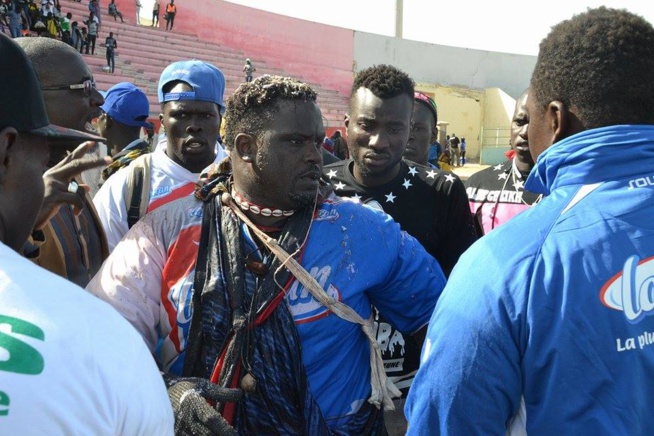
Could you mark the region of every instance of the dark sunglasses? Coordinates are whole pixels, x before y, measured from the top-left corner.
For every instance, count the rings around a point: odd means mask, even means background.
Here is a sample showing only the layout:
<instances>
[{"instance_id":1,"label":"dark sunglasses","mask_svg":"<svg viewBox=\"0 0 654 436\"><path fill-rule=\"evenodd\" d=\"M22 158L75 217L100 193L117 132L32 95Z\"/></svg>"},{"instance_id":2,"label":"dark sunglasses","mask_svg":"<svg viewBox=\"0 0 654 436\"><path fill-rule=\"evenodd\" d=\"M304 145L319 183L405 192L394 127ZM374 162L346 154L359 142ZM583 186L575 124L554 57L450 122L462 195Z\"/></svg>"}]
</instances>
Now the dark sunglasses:
<instances>
[{"instance_id":1,"label":"dark sunglasses","mask_svg":"<svg viewBox=\"0 0 654 436\"><path fill-rule=\"evenodd\" d=\"M42 88L43 91L58 90L69 90L83 89L85 96L90 96L92 91L92 90L96 88L96 84L93 80L89 79L79 84L66 85L51 87Z\"/></svg>"}]
</instances>

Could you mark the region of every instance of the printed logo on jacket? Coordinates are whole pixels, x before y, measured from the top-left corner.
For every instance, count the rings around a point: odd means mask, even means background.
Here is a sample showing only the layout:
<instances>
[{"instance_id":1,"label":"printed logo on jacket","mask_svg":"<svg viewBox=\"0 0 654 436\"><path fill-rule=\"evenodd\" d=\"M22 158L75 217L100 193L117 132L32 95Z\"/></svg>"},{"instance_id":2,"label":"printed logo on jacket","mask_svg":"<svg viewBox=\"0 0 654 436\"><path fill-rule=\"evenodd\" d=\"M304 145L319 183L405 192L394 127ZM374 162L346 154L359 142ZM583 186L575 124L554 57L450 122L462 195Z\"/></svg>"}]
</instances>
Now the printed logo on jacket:
<instances>
[{"instance_id":1,"label":"printed logo on jacket","mask_svg":"<svg viewBox=\"0 0 654 436\"><path fill-rule=\"evenodd\" d=\"M317 300L313 296L298 280L295 280L289 289L286 298L295 322L297 324L312 322L329 315L329 310ZM310 275L323 287L329 296L338 301L342 300L341 294L337 288L330 284L328 288L324 288L331 273L331 266L325 266L323 267L314 267L309 270Z\"/></svg>"},{"instance_id":2,"label":"printed logo on jacket","mask_svg":"<svg viewBox=\"0 0 654 436\"><path fill-rule=\"evenodd\" d=\"M641 322L645 317L654 315L654 256L642 260L635 255L628 258L624 264L623 269L606 282L600 291L600 300L607 307L615 310L622 311L628 322L634 324ZM641 349L654 343L654 332L644 332L636 337L616 338L616 348L618 352L633 350L637 347Z\"/></svg>"}]
</instances>

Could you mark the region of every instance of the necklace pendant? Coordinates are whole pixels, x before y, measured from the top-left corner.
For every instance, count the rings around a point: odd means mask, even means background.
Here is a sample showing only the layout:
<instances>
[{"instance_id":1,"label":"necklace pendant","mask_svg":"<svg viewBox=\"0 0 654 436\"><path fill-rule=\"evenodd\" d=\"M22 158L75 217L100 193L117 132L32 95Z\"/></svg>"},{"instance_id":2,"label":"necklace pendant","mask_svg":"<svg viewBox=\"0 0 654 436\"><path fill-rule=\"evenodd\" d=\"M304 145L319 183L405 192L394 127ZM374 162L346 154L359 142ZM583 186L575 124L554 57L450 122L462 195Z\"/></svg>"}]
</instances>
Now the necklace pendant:
<instances>
[{"instance_id":1,"label":"necklace pendant","mask_svg":"<svg viewBox=\"0 0 654 436\"><path fill-rule=\"evenodd\" d=\"M255 391L257 382L255 378L250 374L252 373L247 373L241 380L240 385L241 389L245 392L247 393L251 393Z\"/></svg>"}]
</instances>

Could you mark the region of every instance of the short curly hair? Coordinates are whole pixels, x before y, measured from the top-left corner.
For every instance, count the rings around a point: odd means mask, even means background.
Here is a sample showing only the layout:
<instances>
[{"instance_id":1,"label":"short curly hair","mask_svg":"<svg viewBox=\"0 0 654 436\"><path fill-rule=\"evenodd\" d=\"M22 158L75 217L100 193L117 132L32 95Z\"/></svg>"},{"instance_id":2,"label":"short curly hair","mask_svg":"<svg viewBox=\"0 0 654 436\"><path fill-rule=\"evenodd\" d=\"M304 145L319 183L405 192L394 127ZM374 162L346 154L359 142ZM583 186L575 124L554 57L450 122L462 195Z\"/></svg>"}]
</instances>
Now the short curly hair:
<instances>
[{"instance_id":1,"label":"short curly hair","mask_svg":"<svg viewBox=\"0 0 654 436\"><path fill-rule=\"evenodd\" d=\"M651 24L641 17L625 10L600 7L588 10L556 25L541 43L537 61L531 79L530 98L534 98L538 107L544 108L552 101L560 101L569 108L574 107L581 122L588 129L621 124L654 124L654 29Z\"/></svg>"},{"instance_id":2,"label":"short curly hair","mask_svg":"<svg viewBox=\"0 0 654 436\"><path fill-rule=\"evenodd\" d=\"M415 83L406 73L391 65L382 64L373 66L360 71L355 78L351 89L350 100L350 105L359 88L363 87L370 90L376 96L384 100L392 98L405 93L413 101L415 88Z\"/></svg>"},{"instance_id":3,"label":"short curly hair","mask_svg":"<svg viewBox=\"0 0 654 436\"><path fill-rule=\"evenodd\" d=\"M246 133L256 137L261 134L263 128L267 125L279 108L278 102L282 100L291 100L316 102L317 94L309 85L294 78L270 75L263 75L250 82L242 83L228 99L226 103L225 128L224 144L227 149L232 149L237 135L241 133Z\"/></svg>"}]
</instances>

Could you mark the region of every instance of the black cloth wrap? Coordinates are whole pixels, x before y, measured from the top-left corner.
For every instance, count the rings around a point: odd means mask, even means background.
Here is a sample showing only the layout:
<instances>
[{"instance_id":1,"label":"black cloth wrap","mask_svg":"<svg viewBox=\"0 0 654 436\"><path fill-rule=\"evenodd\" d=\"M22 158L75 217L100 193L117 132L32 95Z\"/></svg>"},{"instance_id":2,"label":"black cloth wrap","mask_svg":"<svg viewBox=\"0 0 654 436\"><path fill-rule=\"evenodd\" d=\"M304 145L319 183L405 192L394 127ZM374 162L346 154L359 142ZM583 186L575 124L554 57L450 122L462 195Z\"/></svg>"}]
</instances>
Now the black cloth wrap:
<instances>
[{"instance_id":1,"label":"black cloth wrap","mask_svg":"<svg viewBox=\"0 0 654 436\"><path fill-rule=\"evenodd\" d=\"M346 424L336 429L329 428L310 390L302 358L301 340L288 306L283 300L261 325L254 327L255 317L269 307L281 290L276 282L284 286L293 277L285 267L273 276L281 262L272 255L264 256L263 260L269 271L263 278L256 279L256 291L252 274L245 269L245 252L240 220L230 208L221 204L220 195L229 185L228 180L213 180L211 185L224 187L203 198L205 202L199 253L197 260L192 304L193 312L185 357L183 375L209 378L223 349L227 350L218 384L230 388L240 363L242 367L238 379L249 373L256 379L255 391L245 395L237 404L234 425L239 434L324 435L386 434L383 419L383 412L366 402ZM295 252L305 239L312 219L313 208L306 207L299 210L286 222L277 241L289 253ZM322 199L329 194L330 188L323 185ZM216 409L223 412L225 404L218 403Z\"/></svg>"}]
</instances>

